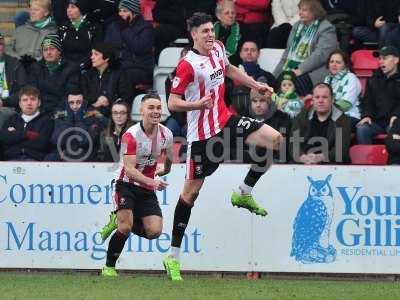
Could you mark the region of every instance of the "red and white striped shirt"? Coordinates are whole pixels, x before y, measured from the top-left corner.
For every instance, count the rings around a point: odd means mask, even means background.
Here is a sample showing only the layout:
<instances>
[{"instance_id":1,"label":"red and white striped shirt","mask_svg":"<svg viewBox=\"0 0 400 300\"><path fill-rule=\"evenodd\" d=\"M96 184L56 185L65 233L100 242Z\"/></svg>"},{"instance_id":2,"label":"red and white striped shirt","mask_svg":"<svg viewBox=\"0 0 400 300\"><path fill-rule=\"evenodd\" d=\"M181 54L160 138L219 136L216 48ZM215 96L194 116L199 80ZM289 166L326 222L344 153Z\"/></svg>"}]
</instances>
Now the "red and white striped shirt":
<instances>
[{"instance_id":1,"label":"red and white striped shirt","mask_svg":"<svg viewBox=\"0 0 400 300\"><path fill-rule=\"evenodd\" d=\"M187 138L188 142L208 139L221 131L231 116L230 112L227 108L224 101L224 92L225 88L224 79L226 72L226 67L230 65L223 44L219 41L215 41L213 47L208 56L202 55L190 50L186 55L178 64L176 75L172 83L171 93L184 96L186 101L195 101L199 100L207 94L211 94L215 105L210 109L187 111L187 117L188 128L187 131Z\"/></svg>"},{"instance_id":2,"label":"red and white striped shirt","mask_svg":"<svg viewBox=\"0 0 400 300\"><path fill-rule=\"evenodd\" d=\"M136 155L136 163L135 168L141 172L146 177L154 178L158 160L161 154L165 153L170 148L172 152L173 138L173 134L169 129L161 124L158 124L158 131L154 138L147 136L140 122L130 127L123 135L121 149L120 153L121 157L116 175L116 180L126 182L140 186L149 190L153 190L152 187L143 185L135 181L127 176L124 166L123 159L122 160L123 155Z\"/></svg>"}]
</instances>

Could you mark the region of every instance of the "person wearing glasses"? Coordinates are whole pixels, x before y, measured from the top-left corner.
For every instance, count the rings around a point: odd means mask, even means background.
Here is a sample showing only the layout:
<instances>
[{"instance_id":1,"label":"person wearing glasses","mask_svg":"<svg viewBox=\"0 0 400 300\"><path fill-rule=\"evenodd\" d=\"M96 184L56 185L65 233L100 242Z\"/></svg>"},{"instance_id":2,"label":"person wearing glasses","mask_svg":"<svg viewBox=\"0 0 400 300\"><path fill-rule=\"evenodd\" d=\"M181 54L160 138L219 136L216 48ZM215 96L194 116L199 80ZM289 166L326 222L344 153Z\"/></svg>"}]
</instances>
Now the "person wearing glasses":
<instances>
[{"instance_id":1,"label":"person wearing glasses","mask_svg":"<svg viewBox=\"0 0 400 300\"><path fill-rule=\"evenodd\" d=\"M126 102L121 99L119 99L113 103L111 107L111 118L110 118L106 129L102 133L100 137L100 146L98 156L98 160L104 162L115 162L119 161L119 153L121 145L122 135L134 124L130 117L130 105Z\"/></svg>"},{"instance_id":2,"label":"person wearing glasses","mask_svg":"<svg viewBox=\"0 0 400 300\"><path fill-rule=\"evenodd\" d=\"M80 85L85 100L88 101L88 105L93 107L102 113L104 116L109 117L111 113L111 106L116 100L120 98L131 105L132 99L132 87L125 72L120 67L116 60L114 50L111 44L100 42L94 45L91 52L91 58L92 68L90 69L81 76Z\"/></svg>"}]
</instances>

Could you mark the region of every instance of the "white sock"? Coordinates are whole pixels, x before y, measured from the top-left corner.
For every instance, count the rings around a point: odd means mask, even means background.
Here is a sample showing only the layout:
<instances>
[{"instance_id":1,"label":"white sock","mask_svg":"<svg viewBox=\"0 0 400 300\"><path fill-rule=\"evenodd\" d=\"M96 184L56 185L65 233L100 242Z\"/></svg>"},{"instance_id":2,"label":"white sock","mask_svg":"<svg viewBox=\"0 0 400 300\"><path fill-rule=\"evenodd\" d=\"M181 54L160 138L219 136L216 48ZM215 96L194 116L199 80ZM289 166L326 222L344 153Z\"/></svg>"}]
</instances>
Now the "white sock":
<instances>
[{"instance_id":1,"label":"white sock","mask_svg":"<svg viewBox=\"0 0 400 300\"><path fill-rule=\"evenodd\" d=\"M241 195L250 194L251 194L253 187L246 185L248 184L242 183L239 187L239 192Z\"/></svg>"},{"instance_id":2,"label":"white sock","mask_svg":"<svg viewBox=\"0 0 400 300\"><path fill-rule=\"evenodd\" d=\"M180 256L180 248L171 246L170 252L170 256L173 258L177 260L179 260Z\"/></svg>"}]
</instances>

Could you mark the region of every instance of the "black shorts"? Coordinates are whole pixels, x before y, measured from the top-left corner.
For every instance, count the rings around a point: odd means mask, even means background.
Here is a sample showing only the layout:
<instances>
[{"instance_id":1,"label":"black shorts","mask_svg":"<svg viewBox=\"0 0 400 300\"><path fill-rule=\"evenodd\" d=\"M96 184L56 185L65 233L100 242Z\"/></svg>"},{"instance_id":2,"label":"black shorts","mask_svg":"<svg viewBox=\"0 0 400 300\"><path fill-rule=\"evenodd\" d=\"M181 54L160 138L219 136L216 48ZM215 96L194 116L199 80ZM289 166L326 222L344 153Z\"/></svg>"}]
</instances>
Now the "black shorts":
<instances>
[{"instance_id":1,"label":"black shorts","mask_svg":"<svg viewBox=\"0 0 400 300\"><path fill-rule=\"evenodd\" d=\"M232 116L228 121L224 128L216 135L208 139L200 141L195 141L188 144L186 167L186 179L198 179L207 177L216 171L220 163L227 160L232 160L233 158L238 156L238 152L248 151L249 147L244 142L250 134L260 129L264 124L248 117ZM243 159L243 162L249 159Z\"/></svg>"},{"instance_id":2,"label":"black shorts","mask_svg":"<svg viewBox=\"0 0 400 300\"><path fill-rule=\"evenodd\" d=\"M143 188L126 182L117 181L115 188L114 199L116 206L116 210L125 209L132 209L134 217L140 218L152 215L156 215L162 217L162 213L155 192Z\"/></svg>"}]
</instances>

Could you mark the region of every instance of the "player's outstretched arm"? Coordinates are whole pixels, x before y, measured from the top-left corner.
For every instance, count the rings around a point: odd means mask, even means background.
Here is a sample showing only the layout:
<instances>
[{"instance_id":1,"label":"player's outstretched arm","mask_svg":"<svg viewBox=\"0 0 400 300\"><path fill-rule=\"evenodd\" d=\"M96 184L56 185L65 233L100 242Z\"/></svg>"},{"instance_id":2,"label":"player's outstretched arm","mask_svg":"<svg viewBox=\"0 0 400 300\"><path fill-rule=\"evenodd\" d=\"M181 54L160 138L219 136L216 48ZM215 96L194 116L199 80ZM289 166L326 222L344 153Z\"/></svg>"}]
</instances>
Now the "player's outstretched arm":
<instances>
[{"instance_id":1,"label":"player's outstretched arm","mask_svg":"<svg viewBox=\"0 0 400 300\"><path fill-rule=\"evenodd\" d=\"M228 77L234 81L239 82L244 85L252 89L256 89L260 94L267 94L269 97L274 92L273 88L268 85L269 84L264 83L260 83L256 81L250 76L246 74L243 70L241 70L235 66L230 64L227 68L227 77Z\"/></svg>"},{"instance_id":2,"label":"player's outstretched arm","mask_svg":"<svg viewBox=\"0 0 400 300\"><path fill-rule=\"evenodd\" d=\"M168 184L166 182L159 180L155 180L142 174L140 171L135 168L136 164L136 155L124 155L123 159L125 171L127 176L137 182L144 185L150 186L157 190L162 190L166 188Z\"/></svg>"},{"instance_id":3,"label":"player's outstretched arm","mask_svg":"<svg viewBox=\"0 0 400 300\"><path fill-rule=\"evenodd\" d=\"M171 93L169 97L168 103L168 107L170 111L181 112L196 110L208 109L212 107L213 105L213 101L211 93L196 101L187 101L183 100L181 95Z\"/></svg>"}]
</instances>

